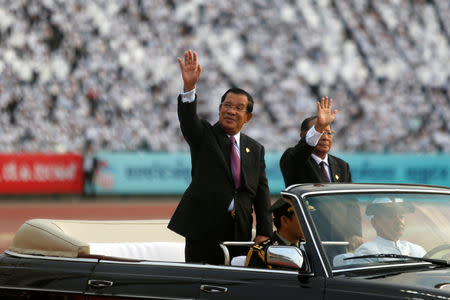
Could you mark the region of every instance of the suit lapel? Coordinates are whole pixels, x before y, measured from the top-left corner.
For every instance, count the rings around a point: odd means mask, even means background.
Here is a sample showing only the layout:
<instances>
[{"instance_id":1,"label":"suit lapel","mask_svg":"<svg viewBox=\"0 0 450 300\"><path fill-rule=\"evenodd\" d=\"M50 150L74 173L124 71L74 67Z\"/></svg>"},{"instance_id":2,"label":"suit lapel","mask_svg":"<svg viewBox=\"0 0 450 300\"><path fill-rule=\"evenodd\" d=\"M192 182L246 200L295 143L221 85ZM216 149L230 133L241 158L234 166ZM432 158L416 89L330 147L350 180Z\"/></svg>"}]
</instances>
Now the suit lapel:
<instances>
[{"instance_id":1,"label":"suit lapel","mask_svg":"<svg viewBox=\"0 0 450 300\"><path fill-rule=\"evenodd\" d=\"M322 171L320 167L312 157L310 156L308 160L309 165L311 170L314 175L318 180L318 182L324 183L322 182L327 182L326 178L324 176Z\"/></svg>"},{"instance_id":2,"label":"suit lapel","mask_svg":"<svg viewBox=\"0 0 450 300\"><path fill-rule=\"evenodd\" d=\"M249 160L251 153L251 151L249 143L247 136L241 133L240 140L240 149L241 169L241 174L243 183L247 182L246 177L247 179L247 170L251 169L249 167L248 169Z\"/></svg>"},{"instance_id":3,"label":"suit lapel","mask_svg":"<svg viewBox=\"0 0 450 300\"><path fill-rule=\"evenodd\" d=\"M331 177L331 181L334 182L339 182L342 180L342 176L340 173L341 171L337 162L331 155L328 155L328 162L330 167Z\"/></svg>"}]
</instances>

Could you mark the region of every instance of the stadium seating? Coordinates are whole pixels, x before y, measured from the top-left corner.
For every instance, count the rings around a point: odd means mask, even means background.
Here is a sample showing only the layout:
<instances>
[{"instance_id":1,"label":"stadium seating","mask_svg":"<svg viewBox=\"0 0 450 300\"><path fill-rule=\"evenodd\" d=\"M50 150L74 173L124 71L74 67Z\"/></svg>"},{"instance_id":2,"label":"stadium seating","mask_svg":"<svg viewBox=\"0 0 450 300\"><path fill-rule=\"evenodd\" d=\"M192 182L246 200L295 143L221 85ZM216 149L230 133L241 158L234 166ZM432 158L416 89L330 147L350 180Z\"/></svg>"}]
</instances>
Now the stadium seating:
<instances>
[{"instance_id":1,"label":"stadium seating","mask_svg":"<svg viewBox=\"0 0 450 300\"><path fill-rule=\"evenodd\" d=\"M169 1L114 1L48 0L44 1L0 1L0 128L2 136L0 146L3 152L35 151L50 152L81 151L87 140L93 141L97 151L187 151L187 144L182 138L176 114L176 98L182 84L176 59L185 50L191 48L197 51L204 70L198 85L199 113L212 122L216 121L220 96L232 85L237 85L249 91L255 98L255 116L245 130L264 145L267 151L280 151L298 142L300 121L315 112L315 101L325 95L332 97L340 111L334 125L336 132L335 151L406 152L450 152L450 25L448 0L375 1L363 0L337 1L333 0Z\"/></svg>"}]
</instances>

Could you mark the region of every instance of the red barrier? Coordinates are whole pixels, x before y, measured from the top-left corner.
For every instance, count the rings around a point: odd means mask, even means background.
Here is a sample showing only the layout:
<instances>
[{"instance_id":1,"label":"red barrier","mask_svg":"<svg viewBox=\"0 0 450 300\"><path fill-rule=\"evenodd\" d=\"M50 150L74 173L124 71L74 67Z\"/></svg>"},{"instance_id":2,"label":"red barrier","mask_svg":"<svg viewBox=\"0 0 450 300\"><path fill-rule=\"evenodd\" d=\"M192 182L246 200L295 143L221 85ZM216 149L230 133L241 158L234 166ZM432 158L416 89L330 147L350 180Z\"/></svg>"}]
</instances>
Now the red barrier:
<instances>
[{"instance_id":1,"label":"red barrier","mask_svg":"<svg viewBox=\"0 0 450 300\"><path fill-rule=\"evenodd\" d=\"M78 154L14 153L16 154L0 154L0 194L77 194L82 193L83 189L82 155Z\"/></svg>"}]
</instances>

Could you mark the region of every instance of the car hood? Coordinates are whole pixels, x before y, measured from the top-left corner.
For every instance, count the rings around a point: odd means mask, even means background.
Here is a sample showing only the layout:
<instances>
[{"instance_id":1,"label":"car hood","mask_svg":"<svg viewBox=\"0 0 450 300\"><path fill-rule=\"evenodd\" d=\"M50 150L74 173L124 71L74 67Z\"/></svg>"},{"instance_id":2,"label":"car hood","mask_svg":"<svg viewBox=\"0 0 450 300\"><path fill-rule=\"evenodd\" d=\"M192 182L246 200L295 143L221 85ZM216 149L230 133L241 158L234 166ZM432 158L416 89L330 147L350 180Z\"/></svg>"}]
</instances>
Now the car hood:
<instances>
[{"instance_id":1,"label":"car hood","mask_svg":"<svg viewBox=\"0 0 450 300\"><path fill-rule=\"evenodd\" d=\"M411 294L411 296L419 294L421 290L427 290L427 295L432 296L428 293L430 290L435 290L438 294L442 295L443 294L448 295L450 300L450 268L439 269L426 271L416 271L410 272L400 273L393 275L386 276L374 278L370 279L380 283L393 285L414 287L410 289L405 289L404 292Z\"/></svg>"}]
</instances>

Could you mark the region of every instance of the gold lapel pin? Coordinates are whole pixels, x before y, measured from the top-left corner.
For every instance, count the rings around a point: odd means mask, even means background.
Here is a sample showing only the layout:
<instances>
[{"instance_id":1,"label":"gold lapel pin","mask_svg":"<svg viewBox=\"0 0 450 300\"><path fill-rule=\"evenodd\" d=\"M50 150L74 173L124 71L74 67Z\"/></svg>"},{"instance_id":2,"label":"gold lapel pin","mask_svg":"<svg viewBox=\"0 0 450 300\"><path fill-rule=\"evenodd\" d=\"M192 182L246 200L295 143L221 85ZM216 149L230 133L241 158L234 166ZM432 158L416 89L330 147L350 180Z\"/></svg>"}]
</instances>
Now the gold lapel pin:
<instances>
[{"instance_id":1,"label":"gold lapel pin","mask_svg":"<svg viewBox=\"0 0 450 300\"><path fill-rule=\"evenodd\" d=\"M340 176L339 178L339 175L335 174L335 179L338 180L339 180Z\"/></svg>"},{"instance_id":2,"label":"gold lapel pin","mask_svg":"<svg viewBox=\"0 0 450 300\"><path fill-rule=\"evenodd\" d=\"M245 149L248 154L250 151L250 150L247 146L246 149Z\"/></svg>"}]
</instances>

